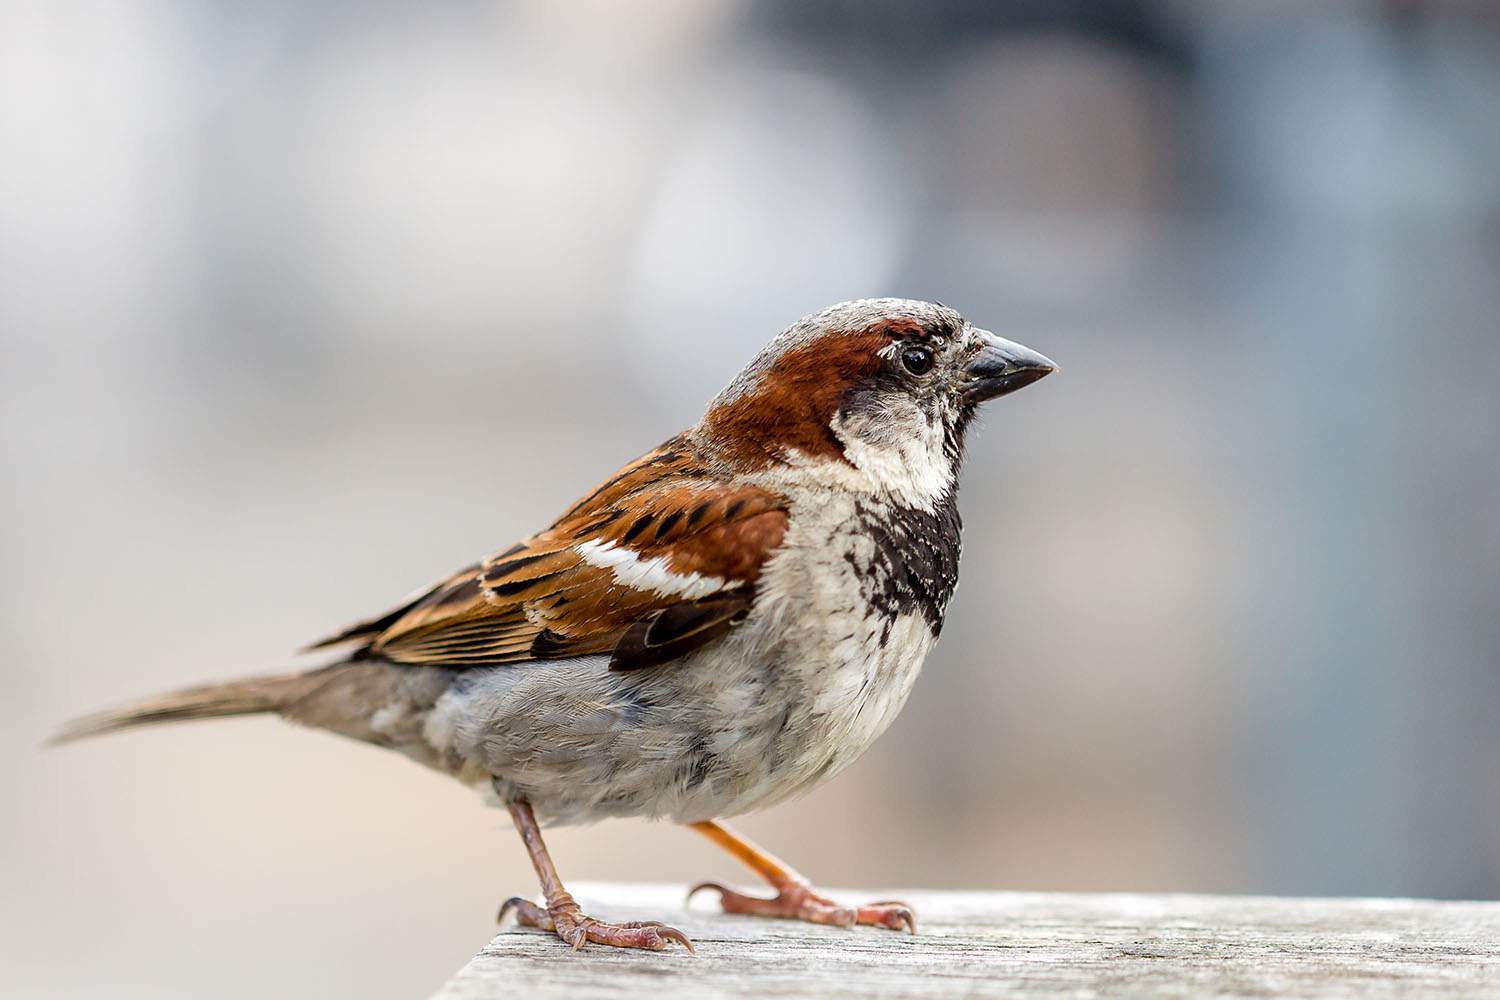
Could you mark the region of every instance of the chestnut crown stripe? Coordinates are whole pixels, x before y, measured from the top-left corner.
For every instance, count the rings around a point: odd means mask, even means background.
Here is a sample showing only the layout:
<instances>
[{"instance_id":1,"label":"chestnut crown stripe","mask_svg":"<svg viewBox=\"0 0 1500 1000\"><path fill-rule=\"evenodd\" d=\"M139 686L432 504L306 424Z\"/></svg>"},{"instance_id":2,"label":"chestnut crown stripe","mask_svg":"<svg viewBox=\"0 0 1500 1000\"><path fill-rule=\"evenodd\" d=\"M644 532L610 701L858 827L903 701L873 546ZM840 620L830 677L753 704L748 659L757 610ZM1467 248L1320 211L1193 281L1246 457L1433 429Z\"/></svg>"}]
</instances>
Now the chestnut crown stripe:
<instances>
[{"instance_id":1,"label":"chestnut crown stripe","mask_svg":"<svg viewBox=\"0 0 1500 1000\"><path fill-rule=\"evenodd\" d=\"M733 387L719 397L700 423L700 438L718 442L717 453L737 469L758 469L782 460L791 449L809 457L846 460L843 446L832 430L834 417L851 387L877 373L883 361L877 352L898 334L883 327L841 334L786 349L764 366L754 387Z\"/></svg>"}]
</instances>

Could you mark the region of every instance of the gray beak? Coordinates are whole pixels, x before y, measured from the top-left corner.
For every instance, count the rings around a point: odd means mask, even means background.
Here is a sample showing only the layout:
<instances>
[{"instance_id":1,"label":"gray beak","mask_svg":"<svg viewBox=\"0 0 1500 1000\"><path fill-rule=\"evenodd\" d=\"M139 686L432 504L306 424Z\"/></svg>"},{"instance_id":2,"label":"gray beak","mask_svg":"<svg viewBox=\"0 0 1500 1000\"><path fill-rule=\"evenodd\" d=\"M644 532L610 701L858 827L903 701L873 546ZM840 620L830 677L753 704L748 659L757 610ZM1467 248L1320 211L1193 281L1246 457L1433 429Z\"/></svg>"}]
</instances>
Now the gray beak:
<instances>
[{"instance_id":1,"label":"gray beak","mask_svg":"<svg viewBox=\"0 0 1500 1000\"><path fill-rule=\"evenodd\" d=\"M965 398L972 403L978 403L1010 393L1034 382L1057 369L1056 364L1046 357L1021 345L1002 339L984 330L977 330L983 341L982 349L963 369L970 379L965 389Z\"/></svg>"}]
</instances>

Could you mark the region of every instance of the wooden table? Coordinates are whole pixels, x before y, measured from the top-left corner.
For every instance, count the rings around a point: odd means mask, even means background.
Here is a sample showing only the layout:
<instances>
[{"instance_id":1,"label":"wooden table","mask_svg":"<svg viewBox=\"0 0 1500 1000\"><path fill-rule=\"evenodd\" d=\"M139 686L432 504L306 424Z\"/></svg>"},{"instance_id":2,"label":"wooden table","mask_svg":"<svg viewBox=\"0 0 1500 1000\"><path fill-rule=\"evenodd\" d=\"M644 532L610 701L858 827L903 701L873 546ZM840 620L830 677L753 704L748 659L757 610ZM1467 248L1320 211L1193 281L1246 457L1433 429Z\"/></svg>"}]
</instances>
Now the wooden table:
<instances>
[{"instance_id":1,"label":"wooden table","mask_svg":"<svg viewBox=\"0 0 1500 1000\"><path fill-rule=\"evenodd\" d=\"M918 935L869 928L848 931L793 922L721 915L710 906L711 892L685 907L683 886L581 883L570 887L587 911L606 920L659 919L678 927L694 940L696 956L676 947L662 954L590 946L575 955L550 934L507 926L433 1000L540 1000L560 996L572 1000L645 995L723 998L1056 996L1243 997L1500 997L1500 903L1373 899L1314 899L1177 895L845 890L829 893L843 902L900 897L918 910Z\"/></svg>"}]
</instances>

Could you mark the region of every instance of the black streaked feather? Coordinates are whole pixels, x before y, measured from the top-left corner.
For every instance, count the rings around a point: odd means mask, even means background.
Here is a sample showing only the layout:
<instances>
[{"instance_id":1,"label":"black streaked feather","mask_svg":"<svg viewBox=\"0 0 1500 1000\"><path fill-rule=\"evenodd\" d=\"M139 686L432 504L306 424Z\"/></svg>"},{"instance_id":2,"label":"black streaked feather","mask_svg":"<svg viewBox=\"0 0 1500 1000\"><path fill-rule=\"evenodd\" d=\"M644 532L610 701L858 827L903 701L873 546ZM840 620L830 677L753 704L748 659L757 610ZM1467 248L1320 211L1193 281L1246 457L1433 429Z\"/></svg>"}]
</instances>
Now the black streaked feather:
<instances>
[{"instance_id":1,"label":"black streaked feather","mask_svg":"<svg viewBox=\"0 0 1500 1000\"><path fill-rule=\"evenodd\" d=\"M487 578L485 592L495 597L508 597L525 591L542 582L548 581L559 575L563 571L559 571L539 576L491 584Z\"/></svg>"},{"instance_id":2,"label":"black streaked feather","mask_svg":"<svg viewBox=\"0 0 1500 1000\"><path fill-rule=\"evenodd\" d=\"M658 540L666 536L672 529L683 517L681 510L674 510L663 519L657 528L655 536Z\"/></svg>"},{"instance_id":3,"label":"black streaked feather","mask_svg":"<svg viewBox=\"0 0 1500 1000\"><path fill-rule=\"evenodd\" d=\"M892 618L915 611L922 614L936 635L940 632L946 608L956 588L961 544L961 522L954 495L949 491L930 512L896 505L863 502L856 505L855 517L875 546L868 562L851 552L846 557L861 581L862 592L873 608Z\"/></svg>"},{"instance_id":4,"label":"black streaked feather","mask_svg":"<svg viewBox=\"0 0 1500 1000\"><path fill-rule=\"evenodd\" d=\"M653 514L647 513L637 517L624 534L622 541L627 545L634 541L649 528L655 519Z\"/></svg>"}]
</instances>

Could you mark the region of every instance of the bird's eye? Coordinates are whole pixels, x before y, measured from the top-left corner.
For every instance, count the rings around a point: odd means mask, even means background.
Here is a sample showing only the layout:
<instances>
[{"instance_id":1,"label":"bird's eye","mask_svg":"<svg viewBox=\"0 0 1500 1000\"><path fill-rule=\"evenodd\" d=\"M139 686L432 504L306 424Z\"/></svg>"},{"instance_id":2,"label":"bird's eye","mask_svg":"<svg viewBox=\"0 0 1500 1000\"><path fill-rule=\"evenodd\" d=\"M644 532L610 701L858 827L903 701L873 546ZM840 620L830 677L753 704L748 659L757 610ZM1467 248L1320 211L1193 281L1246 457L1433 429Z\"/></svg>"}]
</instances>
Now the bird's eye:
<instances>
[{"instance_id":1,"label":"bird's eye","mask_svg":"<svg viewBox=\"0 0 1500 1000\"><path fill-rule=\"evenodd\" d=\"M920 345L911 345L904 349L901 356L902 363L907 370L915 375L923 375L932 369L935 359L934 353L930 348Z\"/></svg>"}]
</instances>

